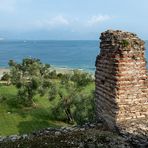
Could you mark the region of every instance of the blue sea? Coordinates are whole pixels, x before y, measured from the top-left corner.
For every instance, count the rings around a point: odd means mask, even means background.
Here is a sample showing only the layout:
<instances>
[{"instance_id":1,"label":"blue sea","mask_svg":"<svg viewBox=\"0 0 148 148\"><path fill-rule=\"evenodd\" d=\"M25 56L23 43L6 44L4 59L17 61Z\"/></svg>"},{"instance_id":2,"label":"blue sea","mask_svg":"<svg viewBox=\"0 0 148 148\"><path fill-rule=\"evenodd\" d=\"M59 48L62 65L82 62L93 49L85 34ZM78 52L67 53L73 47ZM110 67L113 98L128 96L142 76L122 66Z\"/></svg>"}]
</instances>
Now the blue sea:
<instances>
[{"instance_id":1,"label":"blue sea","mask_svg":"<svg viewBox=\"0 0 148 148\"><path fill-rule=\"evenodd\" d=\"M79 69L83 69L89 71L94 71L95 69L95 63L96 57L99 52L99 42L97 41L88 41L90 40L80 41L7 41L3 40L5 41L0 41L0 67L4 68L8 67L8 61L11 59L16 60L14 61L20 62L24 57L28 57L39 58L43 63L47 63L52 65L56 67L72 68ZM146 53L146 57L148 62L148 41L146 41L145 47L147 48Z\"/></svg>"}]
</instances>

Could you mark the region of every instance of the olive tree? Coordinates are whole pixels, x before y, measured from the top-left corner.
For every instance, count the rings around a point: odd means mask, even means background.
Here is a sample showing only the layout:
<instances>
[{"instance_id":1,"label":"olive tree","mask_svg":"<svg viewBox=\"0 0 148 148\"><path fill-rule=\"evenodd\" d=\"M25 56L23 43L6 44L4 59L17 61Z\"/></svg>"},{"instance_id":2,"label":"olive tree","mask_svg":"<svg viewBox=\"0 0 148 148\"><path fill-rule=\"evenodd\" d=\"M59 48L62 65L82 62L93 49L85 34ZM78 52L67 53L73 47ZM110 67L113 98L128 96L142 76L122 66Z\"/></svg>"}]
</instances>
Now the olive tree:
<instances>
[{"instance_id":1,"label":"olive tree","mask_svg":"<svg viewBox=\"0 0 148 148\"><path fill-rule=\"evenodd\" d=\"M92 77L90 74L76 70L74 70L72 74L63 74L59 77L61 78L60 81L59 85L52 84L49 93L49 100L51 101L54 99L58 100L56 104L54 105L52 110L54 115L56 119L65 120L66 120L70 123L76 122L80 124L81 123L88 120L91 116L93 111L93 106L94 108L93 102L94 98L93 93L89 94L83 92L84 89L89 83L93 81Z\"/></svg>"},{"instance_id":2,"label":"olive tree","mask_svg":"<svg viewBox=\"0 0 148 148\"><path fill-rule=\"evenodd\" d=\"M37 92L39 92L43 95L46 89L49 87L50 83L49 77L50 69L49 71L50 65L44 64L43 65L39 59L31 58L24 58L21 63L16 63L15 61L11 60L9 61L10 71L10 77L11 83L17 87L18 89L18 102L28 106L29 105L35 104L33 100L33 98Z\"/></svg>"}]
</instances>

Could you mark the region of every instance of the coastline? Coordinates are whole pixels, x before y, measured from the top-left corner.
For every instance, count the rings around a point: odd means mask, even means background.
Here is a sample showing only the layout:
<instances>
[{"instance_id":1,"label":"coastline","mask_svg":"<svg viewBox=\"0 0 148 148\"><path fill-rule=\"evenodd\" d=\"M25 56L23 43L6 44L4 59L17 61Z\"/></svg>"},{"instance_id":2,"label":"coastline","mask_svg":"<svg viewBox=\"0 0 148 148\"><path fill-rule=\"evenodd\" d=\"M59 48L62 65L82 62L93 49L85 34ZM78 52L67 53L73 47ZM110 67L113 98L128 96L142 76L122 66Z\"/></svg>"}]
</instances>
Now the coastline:
<instances>
[{"instance_id":1,"label":"coastline","mask_svg":"<svg viewBox=\"0 0 148 148\"><path fill-rule=\"evenodd\" d=\"M59 67L51 66L51 70L56 70L57 73L62 73L63 74L70 73L74 70L76 70L75 68L71 69L73 68L63 67ZM1 78L2 77L4 72L5 72L9 73L10 71L10 69L9 68L1 67L0 68L0 80ZM90 74L94 75L94 73L93 72L82 69L77 69L78 70L89 73Z\"/></svg>"},{"instance_id":2,"label":"coastline","mask_svg":"<svg viewBox=\"0 0 148 148\"><path fill-rule=\"evenodd\" d=\"M9 74L10 70L7 68L1 68L0 66L0 80L1 78L2 77L4 72L8 72Z\"/></svg>"}]
</instances>

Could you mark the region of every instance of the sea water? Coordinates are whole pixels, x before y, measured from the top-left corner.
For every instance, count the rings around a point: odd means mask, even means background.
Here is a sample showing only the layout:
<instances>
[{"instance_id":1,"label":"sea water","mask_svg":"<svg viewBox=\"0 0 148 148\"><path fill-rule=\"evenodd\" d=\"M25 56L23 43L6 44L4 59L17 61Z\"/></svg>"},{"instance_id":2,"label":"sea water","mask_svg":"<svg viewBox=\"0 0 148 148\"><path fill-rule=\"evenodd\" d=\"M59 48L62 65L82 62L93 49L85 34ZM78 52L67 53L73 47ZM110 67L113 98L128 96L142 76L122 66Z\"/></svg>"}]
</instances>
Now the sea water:
<instances>
[{"instance_id":1,"label":"sea water","mask_svg":"<svg viewBox=\"0 0 148 148\"><path fill-rule=\"evenodd\" d=\"M8 67L8 61L12 59L16 61L16 62L20 62L22 59L27 57L38 58L44 63L47 63L57 67L71 68L82 69L89 71L95 71L95 63L96 57L100 50L99 47L99 42L94 40L94 41L87 40L81 41L83 40L79 41L0 41L0 67ZM146 58L148 62L148 41L146 41L145 47L147 48L146 53Z\"/></svg>"}]
</instances>

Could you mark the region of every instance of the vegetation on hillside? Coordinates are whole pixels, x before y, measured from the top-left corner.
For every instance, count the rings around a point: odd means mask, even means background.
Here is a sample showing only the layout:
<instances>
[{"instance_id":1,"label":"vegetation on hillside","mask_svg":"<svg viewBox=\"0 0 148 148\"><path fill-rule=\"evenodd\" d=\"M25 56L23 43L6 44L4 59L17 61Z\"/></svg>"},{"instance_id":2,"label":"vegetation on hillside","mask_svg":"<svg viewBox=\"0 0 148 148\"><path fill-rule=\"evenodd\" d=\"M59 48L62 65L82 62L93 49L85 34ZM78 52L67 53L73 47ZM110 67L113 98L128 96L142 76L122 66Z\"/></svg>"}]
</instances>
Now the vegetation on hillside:
<instances>
[{"instance_id":1,"label":"vegetation on hillside","mask_svg":"<svg viewBox=\"0 0 148 148\"><path fill-rule=\"evenodd\" d=\"M77 124L81 124L88 121L92 121L94 117L94 82L91 75L85 72L74 70L73 72L64 74L60 73L56 73L56 71L51 70L50 65L44 64L38 59L27 58L23 59L21 63L17 63L14 61L9 61L10 71L10 75L6 74L3 80L11 81L9 87L1 84L0 89L0 108L1 112L0 131L0 135L5 135L22 133L31 132L31 131L50 126L60 126L66 123Z\"/></svg>"}]
</instances>

